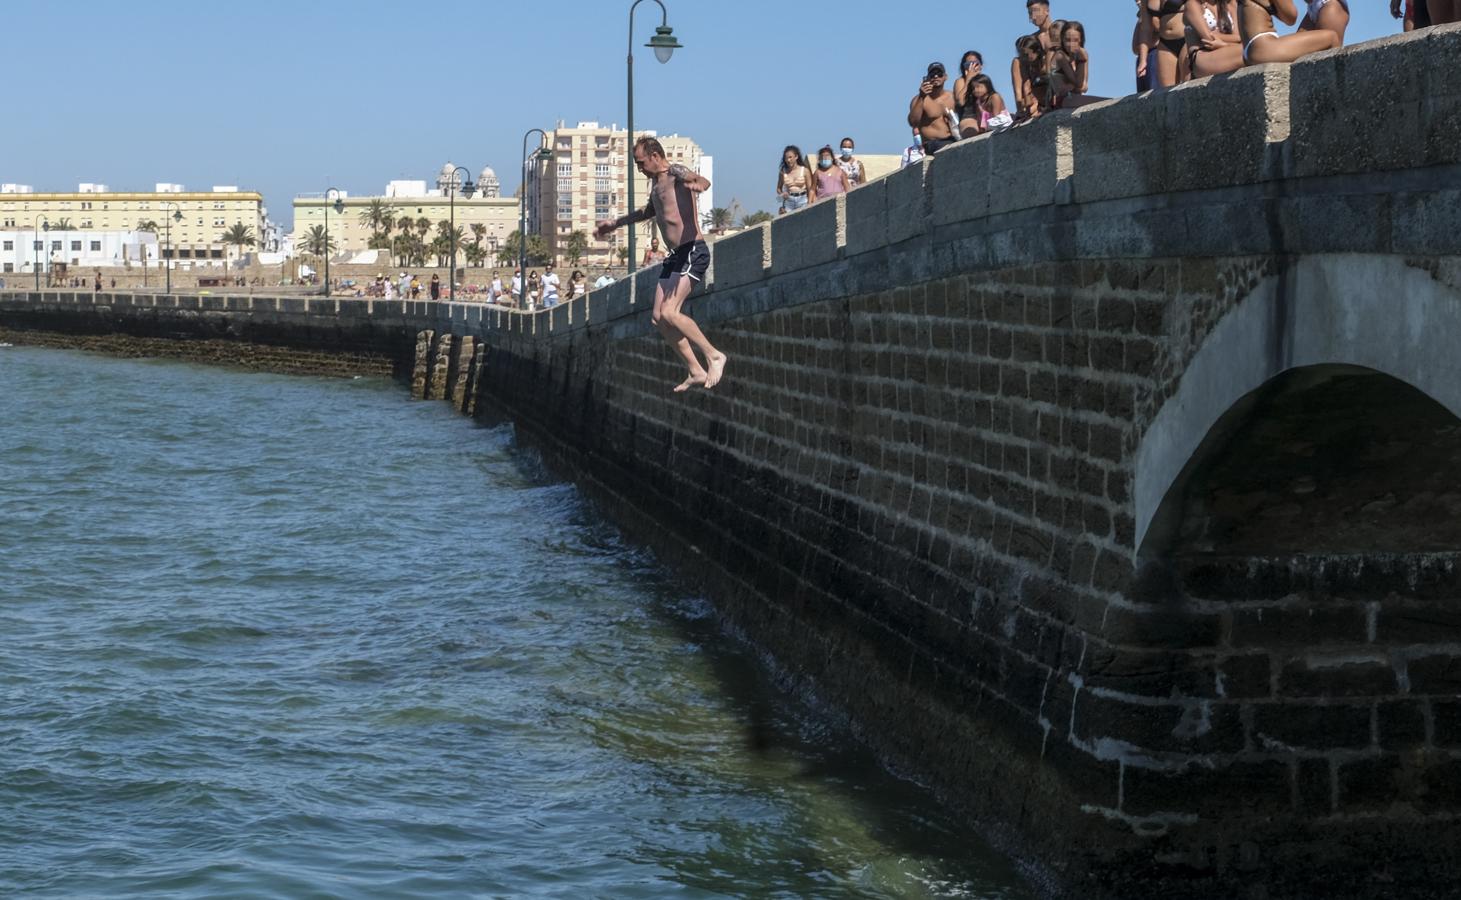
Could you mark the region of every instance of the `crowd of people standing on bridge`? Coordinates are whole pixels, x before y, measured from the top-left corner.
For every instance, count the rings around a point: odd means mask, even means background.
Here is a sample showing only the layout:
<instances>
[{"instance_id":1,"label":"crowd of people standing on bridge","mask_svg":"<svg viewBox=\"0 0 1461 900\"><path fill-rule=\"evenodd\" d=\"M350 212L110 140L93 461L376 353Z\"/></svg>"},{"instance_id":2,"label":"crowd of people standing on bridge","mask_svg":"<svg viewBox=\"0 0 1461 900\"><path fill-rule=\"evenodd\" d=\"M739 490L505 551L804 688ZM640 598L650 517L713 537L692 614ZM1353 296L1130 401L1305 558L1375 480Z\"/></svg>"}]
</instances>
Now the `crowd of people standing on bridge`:
<instances>
[{"instance_id":1,"label":"crowd of people standing on bridge","mask_svg":"<svg viewBox=\"0 0 1461 900\"><path fill-rule=\"evenodd\" d=\"M1350 20L1350 0L1136 0L1136 20L1131 39L1136 92L1167 88L1189 80L1235 71L1247 65L1292 62L1308 54L1342 46ZM1014 127L1055 111L1075 108L1102 99L1089 94L1091 64L1084 23L1055 17L1049 0L1025 0L1026 13L1034 31L1015 40L1007 95L1000 93L980 51L970 49L961 55L951 90L943 62L931 62L909 106L907 120L913 140L901 156L905 167L961 139ZM777 173L776 194L782 214L853 189L867 180L849 137L836 149L829 143L810 161L795 144L784 148ZM1461 21L1461 0L1390 0L1390 12L1407 30ZM1281 35L1277 22L1298 28Z\"/></svg>"}]
</instances>

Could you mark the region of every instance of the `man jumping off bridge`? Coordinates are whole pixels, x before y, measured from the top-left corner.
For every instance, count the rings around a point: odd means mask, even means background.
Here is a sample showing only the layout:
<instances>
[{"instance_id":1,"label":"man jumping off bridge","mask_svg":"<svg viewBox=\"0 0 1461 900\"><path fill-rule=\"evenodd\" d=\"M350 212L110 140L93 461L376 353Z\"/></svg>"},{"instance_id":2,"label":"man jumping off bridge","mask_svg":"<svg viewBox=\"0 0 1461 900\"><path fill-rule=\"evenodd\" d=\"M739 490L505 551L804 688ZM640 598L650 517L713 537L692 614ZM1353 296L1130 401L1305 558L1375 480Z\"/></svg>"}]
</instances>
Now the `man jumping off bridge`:
<instances>
[{"instance_id":1,"label":"man jumping off bridge","mask_svg":"<svg viewBox=\"0 0 1461 900\"><path fill-rule=\"evenodd\" d=\"M673 390L681 393L698 384L711 389L722 379L727 357L710 344L698 326L681 308L694 286L703 279L710 262L710 254L700 230L696 196L710 187L710 181L680 164L669 162L660 143L652 136L638 138L633 149L635 165L651 182L648 204L644 208L615 219L598 222L596 235L602 239L617 228L655 218L667 247L675 248L663 262L655 295L652 323L686 362L690 375ZM707 362L702 366L694 351L698 348Z\"/></svg>"}]
</instances>

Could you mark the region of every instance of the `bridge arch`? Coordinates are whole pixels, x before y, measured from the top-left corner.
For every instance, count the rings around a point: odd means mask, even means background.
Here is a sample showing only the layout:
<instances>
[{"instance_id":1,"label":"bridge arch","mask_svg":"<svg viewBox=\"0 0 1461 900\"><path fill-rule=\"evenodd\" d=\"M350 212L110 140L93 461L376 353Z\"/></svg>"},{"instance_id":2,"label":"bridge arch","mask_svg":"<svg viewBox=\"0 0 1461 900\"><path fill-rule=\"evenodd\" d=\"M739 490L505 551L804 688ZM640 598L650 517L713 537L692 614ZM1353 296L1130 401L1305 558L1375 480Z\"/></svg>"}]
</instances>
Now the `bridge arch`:
<instances>
[{"instance_id":1,"label":"bridge arch","mask_svg":"<svg viewBox=\"0 0 1461 900\"><path fill-rule=\"evenodd\" d=\"M1461 291L1442 274L1413 266L1393 255L1337 254L1303 257L1259 285L1216 325L1183 373L1179 387L1158 412L1141 438L1134 458L1137 549L1141 555L1160 554L1181 537L1182 518L1191 515L1183 496L1192 479L1230 443L1246 422L1306 393L1310 400L1321 397L1326 385L1345 384L1368 404L1409 409L1433 422L1441 422L1409 394L1416 391L1453 417L1461 416L1461 353L1455 338L1461 331Z\"/></svg>"}]
</instances>

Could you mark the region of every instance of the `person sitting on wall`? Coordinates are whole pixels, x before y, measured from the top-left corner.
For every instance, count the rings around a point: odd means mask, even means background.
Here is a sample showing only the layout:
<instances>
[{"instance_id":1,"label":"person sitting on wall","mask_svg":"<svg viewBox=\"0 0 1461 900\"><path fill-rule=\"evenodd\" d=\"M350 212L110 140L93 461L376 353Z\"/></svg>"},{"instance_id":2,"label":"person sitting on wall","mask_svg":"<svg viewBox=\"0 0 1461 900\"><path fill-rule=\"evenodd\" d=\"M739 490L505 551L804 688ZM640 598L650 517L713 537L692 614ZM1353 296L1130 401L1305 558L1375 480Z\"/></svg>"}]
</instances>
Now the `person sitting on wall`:
<instances>
[{"instance_id":1,"label":"person sitting on wall","mask_svg":"<svg viewBox=\"0 0 1461 900\"><path fill-rule=\"evenodd\" d=\"M1246 65L1292 62L1307 54L1340 47L1339 35L1329 30L1310 30L1279 36L1274 25L1275 17L1289 26L1298 21L1298 13L1293 0L1239 0L1238 22L1243 44L1243 58Z\"/></svg>"}]
</instances>

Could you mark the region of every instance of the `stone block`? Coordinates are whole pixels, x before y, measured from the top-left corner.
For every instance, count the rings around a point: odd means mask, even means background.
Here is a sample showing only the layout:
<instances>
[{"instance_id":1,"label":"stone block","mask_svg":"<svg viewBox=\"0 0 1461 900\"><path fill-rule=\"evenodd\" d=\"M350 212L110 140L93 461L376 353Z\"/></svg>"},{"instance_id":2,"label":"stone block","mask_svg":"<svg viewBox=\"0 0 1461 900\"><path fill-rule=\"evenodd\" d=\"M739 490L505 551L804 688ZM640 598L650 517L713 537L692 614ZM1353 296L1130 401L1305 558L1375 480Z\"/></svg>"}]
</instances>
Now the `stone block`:
<instances>
[{"instance_id":1,"label":"stone block","mask_svg":"<svg viewBox=\"0 0 1461 900\"><path fill-rule=\"evenodd\" d=\"M1397 689L1395 672L1387 660L1382 659L1325 661L1321 658L1317 660L1297 660L1285 666L1279 678L1280 693L1285 696L1322 698L1343 697L1373 697L1393 695Z\"/></svg>"},{"instance_id":2,"label":"stone block","mask_svg":"<svg viewBox=\"0 0 1461 900\"><path fill-rule=\"evenodd\" d=\"M988 214L991 182L993 171L991 167L991 149L993 141L999 139L1001 135L988 134L959 142L937 154L930 165L927 175L932 204L934 226L942 226L982 218Z\"/></svg>"},{"instance_id":3,"label":"stone block","mask_svg":"<svg viewBox=\"0 0 1461 900\"><path fill-rule=\"evenodd\" d=\"M1290 67L1285 65L1266 65L1188 83L1168 92L1165 124L1161 141L1167 176L1164 191L1180 191L1256 183L1276 176L1282 145L1290 136ZM1215 167L1205 163L1212 159L1213 135L1221 135L1221 163Z\"/></svg>"},{"instance_id":4,"label":"stone block","mask_svg":"<svg viewBox=\"0 0 1461 900\"><path fill-rule=\"evenodd\" d=\"M1062 137L1069 138L1069 116L1046 116L1028 124L994 136L990 143L991 184L989 214L995 214L1048 205L1055 202L1057 185L1070 175L1070 148L1062 145Z\"/></svg>"},{"instance_id":5,"label":"stone block","mask_svg":"<svg viewBox=\"0 0 1461 900\"><path fill-rule=\"evenodd\" d=\"M1275 147L1289 137L1289 83L1287 66L1263 66L1187 83L1168 91L1134 95L1080 108L1070 117L1072 201L1087 202L1260 182L1271 175L1277 152ZM1222 165L1210 165L1213 135L1222 135Z\"/></svg>"},{"instance_id":6,"label":"stone block","mask_svg":"<svg viewBox=\"0 0 1461 900\"><path fill-rule=\"evenodd\" d=\"M1164 152L1165 132L1169 101L1180 89L1133 95L1080 108L1070 118L1072 146L1076 169L1072 177L1072 199L1081 203L1162 193L1167 181L1168 155ZM1204 139L1211 140L1211 135L1203 135Z\"/></svg>"},{"instance_id":7,"label":"stone block","mask_svg":"<svg viewBox=\"0 0 1461 900\"><path fill-rule=\"evenodd\" d=\"M717 286L722 289L761 281L772 262L771 224L762 224L716 242L711 246L712 257L716 260Z\"/></svg>"},{"instance_id":8,"label":"stone block","mask_svg":"<svg viewBox=\"0 0 1461 900\"><path fill-rule=\"evenodd\" d=\"M594 312L595 321L607 321L627 315L632 311L629 301L630 283L627 278L621 278L595 295ZM514 320L522 318L521 316L509 316L509 328L516 328L520 323Z\"/></svg>"},{"instance_id":9,"label":"stone block","mask_svg":"<svg viewBox=\"0 0 1461 900\"><path fill-rule=\"evenodd\" d=\"M1304 177L1398 169L1461 162L1461 122L1455 112L1461 104L1461 74L1452 63L1461 49L1461 31L1454 29L1427 29L1304 58L1291 66L1291 174Z\"/></svg>"},{"instance_id":10,"label":"stone block","mask_svg":"<svg viewBox=\"0 0 1461 900\"><path fill-rule=\"evenodd\" d=\"M1290 752L1295 748L1314 750L1347 749L1364 749L1372 744L1371 710L1369 704L1267 703L1253 705L1252 722L1253 739L1256 749Z\"/></svg>"},{"instance_id":11,"label":"stone block","mask_svg":"<svg viewBox=\"0 0 1461 900\"><path fill-rule=\"evenodd\" d=\"M1445 654L1438 654L1411 660L1407 667L1411 694L1423 694L1444 695L1452 697L1461 693L1461 657Z\"/></svg>"},{"instance_id":12,"label":"stone block","mask_svg":"<svg viewBox=\"0 0 1461 900\"><path fill-rule=\"evenodd\" d=\"M630 297L631 302L629 314L633 314L641 310L652 310L656 291L662 266L656 264L636 272L633 277L634 287Z\"/></svg>"},{"instance_id":13,"label":"stone block","mask_svg":"<svg viewBox=\"0 0 1461 900\"><path fill-rule=\"evenodd\" d=\"M844 243L845 217L845 195L839 195L831 201L823 201L791 214L778 217L771 224L772 264L770 274L778 275L836 260Z\"/></svg>"},{"instance_id":14,"label":"stone block","mask_svg":"<svg viewBox=\"0 0 1461 900\"><path fill-rule=\"evenodd\" d=\"M852 256L887 246L887 178L879 178L853 190L847 195L845 220L846 240L844 255Z\"/></svg>"},{"instance_id":15,"label":"stone block","mask_svg":"<svg viewBox=\"0 0 1461 900\"><path fill-rule=\"evenodd\" d=\"M928 232L930 225L931 213L926 174L933 160L926 156L920 163L911 165L886 177L887 231L887 244L893 245Z\"/></svg>"},{"instance_id":16,"label":"stone block","mask_svg":"<svg viewBox=\"0 0 1461 900\"><path fill-rule=\"evenodd\" d=\"M1237 818L1245 815L1266 816L1286 813L1291 805L1290 771L1286 762L1274 760L1236 761L1221 765L1195 764L1174 768L1152 769L1128 766L1123 771L1122 810L1133 815L1159 815L1163 813L1192 813L1209 817Z\"/></svg>"}]
</instances>

